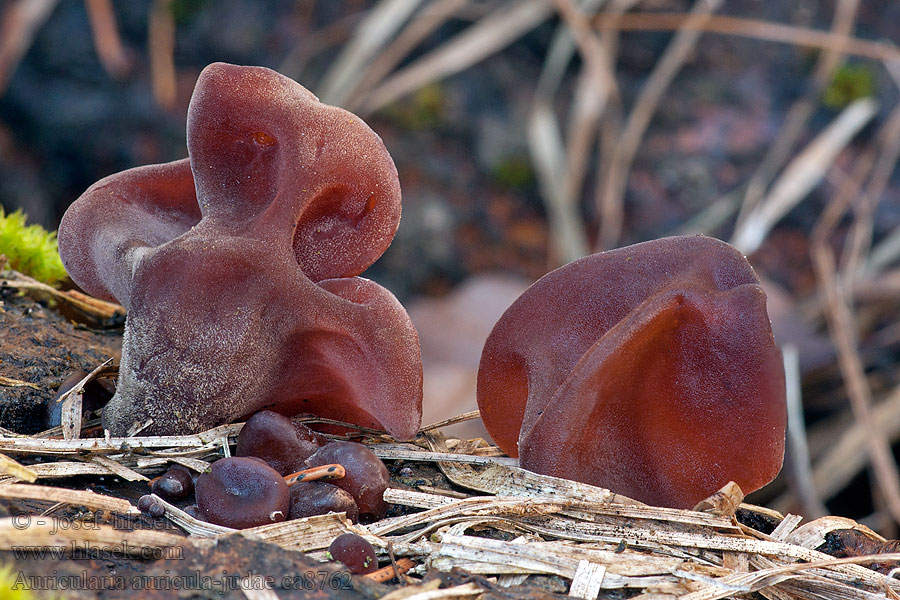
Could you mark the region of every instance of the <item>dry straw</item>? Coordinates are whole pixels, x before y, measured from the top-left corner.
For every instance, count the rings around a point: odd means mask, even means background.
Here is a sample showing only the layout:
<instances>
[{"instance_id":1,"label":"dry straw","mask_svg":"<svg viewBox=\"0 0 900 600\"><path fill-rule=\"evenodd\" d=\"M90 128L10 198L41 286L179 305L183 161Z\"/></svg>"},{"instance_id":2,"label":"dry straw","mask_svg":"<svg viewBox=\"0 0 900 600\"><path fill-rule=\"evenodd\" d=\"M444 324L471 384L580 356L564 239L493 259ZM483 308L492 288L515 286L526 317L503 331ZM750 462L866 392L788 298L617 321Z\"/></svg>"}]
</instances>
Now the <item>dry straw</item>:
<instances>
[{"instance_id":1,"label":"dry straw","mask_svg":"<svg viewBox=\"0 0 900 600\"><path fill-rule=\"evenodd\" d=\"M476 597L487 590L476 582L441 590L415 579L429 569L445 571L458 568L496 580L495 585L522 583L529 576L553 576L570 581L570 595L589 599L614 589L647 598L682 598L686 600L715 600L755 592L774 600L805 598L875 598L900 592L900 582L863 565L900 560L900 554L836 559L816 550L831 530L854 529L880 542L883 538L849 519L826 517L800 526L801 518L741 503L742 492L732 484L693 511L648 506L597 487L524 471L482 440L447 440L432 426L423 429L413 444L369 439L371 448L383 459L434 462L457 488L452 490L388 488L384 497L389 503L405 507L405 513L363 526L351 523L344 514L329 514L238 531L200 521L161 499L167 518L187 535L139 529L124 531L105 526L76 529L53 528L37 517L27 529L10 519L0 520L0 550L22 545L52 547L119 545L137 552L181 544L205 544L219 536L240 535L324 559L324 551L335 536L350 531L367 537L383 555L409 559L413 567L404 578L418 598ZM39 500L131 515L139 512L128 501L110 496L41 484L43 479L60 479L79 474L113 474L128 479L144 479L174 461L202 471L209 461L223 455L222 439L233 442L239 423L190 436L151 436L126 438L62 439L0 435L0 450L25 458L37 453L54 461L8 468L0 497ZM782 523L768 535L737 522L734 516L737 509ZM37 484L12 483L30 473L37 477Z\"/></svg>"}]
</instances>

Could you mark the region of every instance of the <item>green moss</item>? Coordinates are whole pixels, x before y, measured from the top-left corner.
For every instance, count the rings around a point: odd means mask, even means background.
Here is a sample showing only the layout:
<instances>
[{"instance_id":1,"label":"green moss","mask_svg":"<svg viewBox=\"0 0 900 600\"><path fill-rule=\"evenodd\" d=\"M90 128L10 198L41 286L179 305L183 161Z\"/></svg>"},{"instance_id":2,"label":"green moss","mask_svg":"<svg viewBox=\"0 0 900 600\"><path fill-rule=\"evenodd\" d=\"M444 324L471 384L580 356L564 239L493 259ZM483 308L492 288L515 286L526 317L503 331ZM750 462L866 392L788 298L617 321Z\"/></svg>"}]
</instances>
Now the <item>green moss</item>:
<instances>
[{"instance_id":1,"label":"green moss","mask_svg":"<svg viewBox=\"0 0 900 600\"><path fill-rule=\"evenodd\" d=\"M66 273L58 253L56 232L48 232L39 225L26 225L26 215L20 210L7 214L0 207L0 253L8 258L10 267L43 282L52 284L65 277Z\"/></svg>"},{"instance_id":2,"label":"green moss","mask_svg":"<svg viewBox=\"0 0 900 600\"><path fill-rule=\"evenodd\" d=\"M0 600L30 600L34 597L27 584L27 578L22 578L19 571L14 571L13 567L9 564L0 567Z\"/></svg>"},{"instance_id":3,"label":"green moss","mask_svg":"<svg viewBox=\"0 0 900 600\"><path fill-rule=\"evenodd\" d=\"M386 112L403 128L413 131L432 129L440 125L444 120L446 111L444 90L439 83L432 83L421 88L410 98L387 107Z\"/></svg>"},{"instance_id":4,"label":"green moss","mask_svg":"<svg viewBox=\"0 0 900 600\"><path fill-rule=\"evenodd\" d=\"M838 68L831 83L824 92L823 101L826 106L833 109L840 109L861 98L874 95L874 75L871 69L864 65L856 65L846 64Z\"/></svg>"},{"instance_id":5,"label":"green moss","mask_svg":"<svg viewBox=\"0 0 900 600\"><path fill-rule=\"evenodd\" d=\"M525 156L511 156L499 162L495 167L493 174L496 183L505 188L510 189L524 189L534 184L535 178L534 172L530 160Z\"/></svg>"}]
</instances>

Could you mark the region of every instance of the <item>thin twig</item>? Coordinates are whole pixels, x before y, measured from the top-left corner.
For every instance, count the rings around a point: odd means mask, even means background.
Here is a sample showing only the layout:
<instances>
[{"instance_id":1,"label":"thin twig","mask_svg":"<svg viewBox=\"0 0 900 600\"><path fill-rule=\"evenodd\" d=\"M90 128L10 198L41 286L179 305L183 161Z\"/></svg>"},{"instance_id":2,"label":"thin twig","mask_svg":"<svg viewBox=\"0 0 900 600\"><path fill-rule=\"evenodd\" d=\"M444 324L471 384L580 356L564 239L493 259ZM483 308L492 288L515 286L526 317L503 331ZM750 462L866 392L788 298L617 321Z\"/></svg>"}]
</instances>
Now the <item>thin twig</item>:
<instances>
[{"instance_id":1,"label":"thin twig","mask_svg":"<svg viewBox=\"0 0 900 600\"><path fill-rule=\"evenodd\" d=\"M796 142L804 130L815 109L819 106L821 92L833 77L834 72L843 57L842 52L827 48L818 58L812 77L812 85L804 96L792 105L785 117L776 137L748 182L738 216L736 227L741 226L746 218L763 197L776 172L783 166ZM846 36L852 33L859 0L840 0L836 7L831 29L832 34Z\"/></svg>"},{"instance_id":2,"label":"thin twig","mask_svg":"<svg viewBox=\"0 0 900 600\"><path fill-rule=\"evenodd\" d=\"M88 15L95 48L101 63L109 75L115 78L120 78L126 75L130 69L130 61L121 40L116 22L112 4L110 0L84 0Z\"/></svg>"},{"instance_id":3,"label":"thin twig","mask_svg":"<svg viewBox=\"0 0 900 600\"><path fill-rule=\"evenodd\" d=\"M155 0L149 17L148 38L152 85L154 96L158 104L163 107L169 109L173 107L177 99L177 86L174 62L175 28L174 20L171 10L171 0Z\"/></svg>"},{"instance_id":4,"label":"thin twig","mask_svg":"<svg viewBox=\"0 0 900 600\"><path fill-rule=\"evenodd\" d=\"M862 98L850 104L813 140L792 161L773 185L766 199L758 205L735 232L731 244L746 254L752 253L761 245L771 228L804 198L822 179L838 155L861 129L877 114L877 104L872 98Z\"/></svg>"},{"instance_id":5,"label":"thin twig","mask_svg":"<svg viewBox=\"0 0 900 600\"><path fill-rule=\"evenodd\" d=\"M429 35L450 19L470 2L467 0L438 0L423 8L410 23L399 32L394 40L381 52L376 54L356 85L348 92L345 105L350 110L356 110L366 94L380 82Z\"/></svg>"},{"instance_id":6,"label":"thin twig","mask_svg":"<svg viewBox=\"0 0 900 600\"><path fill-rule=\"evenodd\" d=\"M31 44L37 32L46 21L57 4L58 0L14 0L5 4L0 19L0 96L5 91L7 83Z\"/></svg>"},{"instance_id":7,"label":"thin twig","mask_svg":"<svg viewBox=\"0 0 900 600\"><path fill-rule=\"evenodd\" d=\"M877 159L873 167L868 183L862 193L858 194L859 201L853 203L855 218L841 262L841 272L845 282L857 277L861 270L861 266L871 247L875 208L900 157L900 105L894 109L880 132L877 142Z\"/></svg>"},{"instance_id":8,"label":"thin twig","mask_svg":"<svg viewBox=\"0 0 900 600\"><path fill-rule=\"evenodd\" d=\"M786 346L782 348L787 388L788 427L787 432L787 458L790 462L790 480L795 488L795 495L802 507L804 515L808 518L816 518L829 514L814 485L803 413L800 378L799 357L796 346Z\"/></svg>"},{"instance_id":9,"label":"thin twig","mask_svg":"<svg viewBox=\"0 0 900 600\"><path fill-rule=\"evenodd\" d=\"M480 412L477 410L473 410L432 424L421 428L418 433L420 433L433 430L463 422L480 418Z\"/></svg>"},{"instance_id":10,"label":"thin twig","mask_svg":"<svg viewBox=\"0 0 900 600\"><path fill-rule=\"evenodd\" d=\"M826 319L838 353L838 363L845 382L852 410L858 422L866 429L868 448L876 483L894 520L900 523L900 475L885 433L873 414L871 392L865 377L865 371L859 355L853 316L845 289L838 281L835 259L828 244L829 236L849 205L854 187L858 189L858 183L870 170L870 160L860 166L859 162L847 184L834 197L820 218L812 234L811 253L816 274L825 293L827 306Z\"/></svg>"},{"instance_id":11,"label":"thin twig","mask_svg":"<svg viewBox=\"0 0 900 600\"><path fill-rule=\"evenodd\" d=\"M631 167L641 140L665 91L690 55L699 39L703 24L721 4L721 0L697 0L690 14L655 66L653 71L646 81L627 121L605 180L599 203L601 216L600 232L597 245L600 250L614 247L620 239L624 216L623 200ZM620 19L625 19L628 15L616 16L615 24Z\"/></svg>"},{"instance_id":12,"label":"thin twig","mask_svg":"<svg viewBox=\"0 0 900 600\"><path fill-rule=\"evenodd\" d=\"M505 47L547 19L552 13L550 0L509 0L443 45L395 73L370 93L358 111L364 116L373 112L423 86L458 72L482 60Z\"/></svg>"},{"instance_id":13,"label":"thin twig","mask_svg":"<svg viewBox=\"0 0 900 600\"><path fill-rule=\"evenodd\" d=\"M320 85L322 101L331 104L342 105L352 88L359 80L365 68L372 59L406 22L420 4L422 0L380 0L366 15L359 24L350 40L345 45L340 55L334 62Z\"/></svg>"},{"instance_id":14,"label":"thin twig","mask_svg":"<svg viewBox=\"0 0 900 600\"><path fill-rule=\"evenodd\" d=\"M799 27L762 20L727 16L713 16L703 22L698 22L692 19L692 15L680 13L642 13L625 15L615 19L607 18L604 14L594 18L594 26L600 29L613 28L624 31L661 31L681 29L691 29L703 32L751 38L813 48L828 49L846 54L887 62L900 61L900 49L892 43L872 41L810 28Z\"/></svg>"}]
</instances>

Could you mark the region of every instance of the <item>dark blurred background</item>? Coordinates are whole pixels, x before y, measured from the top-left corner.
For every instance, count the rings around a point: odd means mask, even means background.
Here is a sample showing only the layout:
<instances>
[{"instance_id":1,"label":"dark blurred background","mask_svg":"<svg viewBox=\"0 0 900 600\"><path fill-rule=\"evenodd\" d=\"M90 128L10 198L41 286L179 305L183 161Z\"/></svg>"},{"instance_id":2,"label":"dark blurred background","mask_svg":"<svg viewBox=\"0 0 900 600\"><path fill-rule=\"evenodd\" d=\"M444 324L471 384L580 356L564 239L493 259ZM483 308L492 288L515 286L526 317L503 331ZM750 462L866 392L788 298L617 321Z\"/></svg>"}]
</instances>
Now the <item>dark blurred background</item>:
<instances>
[{"instance_id":1,"label":"dark blurred background","mask_svg":"<svg viewBox=\"0 0 900 600\"><path fill-rule=\"evenodd\" d=\"M900 184L895 165L900 148L900 4L891 1L631 0L221 0L6 0L0 3L0 198L4 210L24 209L32 221L54 230L67 206L94 181L122 169L185 157L185 114L196 77L207 63L218 61L269 66L295 79L325 100L357 112L382 136L397 165L404 194L403 220L392 247L367 274L392 290L408 307L421 334L426 372L426 422L474 409L474 375L484 338L500 314L527 284L551 269L586 253L677 233L706 233L732 242L746 253L766 284L777 341L798 351L791 380L800 383L803 420L792 422L792 452L783 476L758 499L810 516L828 511L859 518L889 534L900 515L900 490L891 487L894 461L868 461L872 439L888 444L900 437ZM458 429L460 435L479 435L477 425Z\"/></svg>"}]
</instances>

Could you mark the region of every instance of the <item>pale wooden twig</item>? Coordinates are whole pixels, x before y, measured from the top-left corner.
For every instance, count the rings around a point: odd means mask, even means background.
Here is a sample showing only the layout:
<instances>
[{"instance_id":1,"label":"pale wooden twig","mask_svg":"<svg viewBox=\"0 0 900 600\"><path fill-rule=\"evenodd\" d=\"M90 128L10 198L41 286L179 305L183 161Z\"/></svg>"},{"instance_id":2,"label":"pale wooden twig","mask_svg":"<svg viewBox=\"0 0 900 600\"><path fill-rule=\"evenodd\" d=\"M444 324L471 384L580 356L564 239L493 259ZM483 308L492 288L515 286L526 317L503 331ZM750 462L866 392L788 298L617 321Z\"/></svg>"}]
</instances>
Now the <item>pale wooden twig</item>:
<instances>
[{"instance_id":1,"label":"pale wooden twig","mask_svg":"<svg viewBox=\"0 0 900 600\"><path fill-rule=\"evenodd\" d=\"M2 376L0 376L0 386L11 387L28 387L34 389L40 390L42 388L36 384L13 378Z\"/></svg>"},{"instance_id":2,"label":"pale wooden twig","mask_svg":"<svg viewBox=\"0 0 900 600\"><path fill-rule=\"evenodd\" d=\"M74 290L63 292L18 272L12 271L10 278L0 279L0 288L16 289L37 297L48 297L55 301L65 303L83 314L98 320L103 320L115 317L121 317L125 315L125 310L122 306L87 296Z\"/></svg>"},{"instance_id":3,"label":"pale wooden twig","mask_svg":"<svg viewBox=\"0 0 900 600\"><path fill-rule=\"evenodd\" d=\"M82 418L82 405L84 386L91 381L105 374L117 372L117 367L111 366L114 358L109 358L89 373L76 384L54 401L61 406L61 426L64 440L74 440L80 437Z\"/></svg>"}]
</instances>

